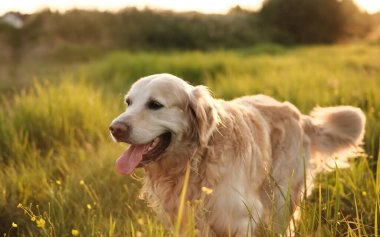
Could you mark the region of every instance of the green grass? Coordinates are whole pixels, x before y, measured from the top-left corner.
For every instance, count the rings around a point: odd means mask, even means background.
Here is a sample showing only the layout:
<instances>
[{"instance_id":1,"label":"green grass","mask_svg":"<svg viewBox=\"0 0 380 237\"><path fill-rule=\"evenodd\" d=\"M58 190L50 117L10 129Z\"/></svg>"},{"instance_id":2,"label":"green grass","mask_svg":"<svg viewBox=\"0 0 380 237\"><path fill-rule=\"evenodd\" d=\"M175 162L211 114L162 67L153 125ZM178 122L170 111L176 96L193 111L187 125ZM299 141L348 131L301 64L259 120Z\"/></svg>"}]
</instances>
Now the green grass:
<instances>
[{"instance_id":1,"label":"green grass","mask_svg":"<svg viewBox=\"0 0 380 237\"><path fill-rule=\"evenodd\" d=\"M245 50L234 51L196 52L142 52L138 53L124 52L115 52L98 61L88 63L65 73L41 75L32 81L25 82L16 93L7 93L0 100L0 226L0 232L12 236L72 236L71 230L78 230L81 236L176 236L178 230L166 230L143 200L138 198L143 174L140 170L132 177L122 177L114 171L114 162L125 146L113 143L108 135L108 124L123 108L122 99L129 86L139 77L155 73L168 72L175 74L194 84L204 84L210 87L216 96L228 99L241 95L262 93L294 103L303 113L308 113L315 105L326 106L346 104L362 107L367 117L365 148L367 155L354 160L351 168L317 176L314 193L300 204L301 220L297 227L297 236L375 236L379 234L380 168L373 157L378 155L380 128L380 45L357 44L349 45L284 48L274 45L265 45ZM198 231L191 227L193 217L189 214L189 236L194 236ZM275 236L270 228L261 227L262 236ZM188 210L197 209L193 203L181 203L182 207ZM42 219L46 221L44 228L37 227L36 223ZM9 86L1 89L14 92L16 88ZM27 213L21 208L16 208L20 202ZM11 228L13 222L17 224L18 228ZM35 215L36 221L32 221L30 215Z\"/></svg>"}]
</instances>

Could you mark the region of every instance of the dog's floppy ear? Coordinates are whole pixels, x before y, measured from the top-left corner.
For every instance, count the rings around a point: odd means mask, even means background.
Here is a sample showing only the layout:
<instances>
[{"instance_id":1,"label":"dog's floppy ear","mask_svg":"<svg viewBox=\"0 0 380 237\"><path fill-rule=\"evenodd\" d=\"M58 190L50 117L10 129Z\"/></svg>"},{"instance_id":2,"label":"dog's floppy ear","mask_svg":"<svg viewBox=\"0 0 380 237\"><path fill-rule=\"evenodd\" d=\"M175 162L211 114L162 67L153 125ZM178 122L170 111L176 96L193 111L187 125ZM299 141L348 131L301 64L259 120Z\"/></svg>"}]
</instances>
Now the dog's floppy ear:
<instances>
[{"instance_id":1,"label":"dog's floppy ear","mask_svg":"<svg viewBox=\"0 0 380 237\"><path fill-rule=\"evenodd\" d=\"M215 129L219 119L218 113L215 104L214 100L209 91L205 86L196 86L190 92L188 108L190 111L190 131L189 131L191 138L193 138L202 146L207 146L208 141Z\"/></svg>"}]
</instances>

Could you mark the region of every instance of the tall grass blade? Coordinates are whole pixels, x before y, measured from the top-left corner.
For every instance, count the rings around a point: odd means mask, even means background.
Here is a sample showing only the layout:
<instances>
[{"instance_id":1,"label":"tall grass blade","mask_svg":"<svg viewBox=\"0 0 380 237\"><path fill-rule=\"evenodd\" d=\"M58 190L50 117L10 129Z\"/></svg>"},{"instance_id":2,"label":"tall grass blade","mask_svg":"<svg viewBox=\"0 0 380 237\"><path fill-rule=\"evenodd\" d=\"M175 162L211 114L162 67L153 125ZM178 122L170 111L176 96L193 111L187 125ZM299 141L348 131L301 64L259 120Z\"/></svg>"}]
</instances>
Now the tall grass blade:
<instances>
[{"instance_id":1,"label":"tall grass blade","mask_svg":"<svg viewBox=\"0 0 380 237\"><path fill-rule=\"evenodd\" d=\"M356 197L354 193L354 200L356 215L356 223L358 231L359 237L361 237L362 236L361 231L361 221L360 221L361 219L359 215L358 207Z\"/></svg>"},{"instance_id":2,"label":"tall grass blade","mask_svg":"<svg viewBox=\"0 0 380 237\"><path fill-rule=\"evenodd\" d=\"M318 237L322 237L321 229L322 227L322 193L321 184L319 184L318 190L319 194L318 201L319 210L318 215L318 220L317 235Z\"/></svg>"},{"instance_id":3,"label":"tall grass blade","mask_svg":"<svg viewBox=\"0 0 380 237\"><path fill-rule=\"evenodd\" d=\"M290 225L288 226L289 223L285 223L289 221L289 220L287 217L292 214L291 211L291 205L292 207L293 203L291 203L291 190L293 182L294 176L294 170L293 170L290 178L289 181L287 189L287 193L285 199L284 209L283 210L282 225L284 228L281 233L285 233L286 232L286 228L288 227L290 228L289 231L291 231L291 227ZM292 218L293 218L293 216L289 217ZM294 218L293 221L294 223Z\"/></svg>"},{"instance_id":4,"label":"tall grass blade","mask_svg":"<svg viewBox=\"0 0 380 237\"><path fill-rule=\"evenodd\" d=\"M374 236L379 236L378 229L378 216L379 204L376 200L376 207L374 221Z\"/></svg>"},{"instance_id":5,"label":"tall grass blade","mask_svg":"<svg viewBox=\"0 0 380 237\"><path fill-rule=\"evenodd\" d=\"M379 148L378 156L377 160L376 177L376 184L375 191L376 199L376 203L375 208L376 206L374 221L374 232L375 236L379 236L378 216L378 212L380 207L379 208L380 190L380 166L379 162L380 156L380 145Z\"/></svg>"},{"instance_id":6,"label":"tall grass blade","mask_svg":"<svg viewBox=\"0 0 380 237\"><path fill-rule=\"evenodd\" d=\"M189 180L190 172L190 165L188 160L187 164L183 187L181 192L179 210L178 208L178 213L176 222L174 236L176 237L180 236L180 232L183 214L183 211L185 207L186 195Z\"/></svg>"},{"instance_id":7,"label":"tall grass blade","mask_svg":"<svg viewBox=\"0 0 380 237\"><path fill-rule=\"evenodd\" d=\"M335 194L334 213L334 223L332 231L332 236L336 236L337 235L336 232L338 228L339 222L338 218L339 216L340 201L340 197L341 187L339 170L337 166L336 165L335 174Z\"/></svg>"}]
</instances>

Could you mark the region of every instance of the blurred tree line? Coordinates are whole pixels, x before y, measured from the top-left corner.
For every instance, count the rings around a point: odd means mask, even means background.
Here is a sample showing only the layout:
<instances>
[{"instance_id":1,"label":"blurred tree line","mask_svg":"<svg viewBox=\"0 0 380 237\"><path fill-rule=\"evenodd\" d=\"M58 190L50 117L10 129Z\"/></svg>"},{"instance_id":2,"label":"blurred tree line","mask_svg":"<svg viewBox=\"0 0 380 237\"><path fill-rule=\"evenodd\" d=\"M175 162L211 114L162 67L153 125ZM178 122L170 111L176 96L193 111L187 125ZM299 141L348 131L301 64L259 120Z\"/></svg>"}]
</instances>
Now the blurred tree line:
<instances>
[{"instance_id":1,"label":"blurred tree line","mask_svg":"<svg viewBox=\"0 0 380 237\"><path fill-rule=\"evenodd\" d=\"M355 38L363 38L370 32L372 27L371 16L359 10L352 0L267 0L264 4L262 9L259 14L263 25L270 29L270 38L275 41L282 43L299 43L303 44L316 43L334 43L343 40Z\"/></svg>"},{"instance_id":2,"label":"blurred tree line","mask_svg":"<svg viewBox=\"0 0 380 237\"><path fill-rule=\"evenodd\" d=\"M180 13L147 9L126 8L115 13L83 10L72 10L64 13L54 12L47 10L28 15L17 14L24 20L24 26L19 29L14 28L0 20L0 60L18 58L22 50L23 57L34 59L48 55L53 58L63 60L84 59L95 57L105 51L122 49L139 50L195 49L204 50L223 48L234 48L249 47L255 44L265 42L272 42L282 44L309 44L332 43L364 37L371 31L375 24L379 25L379 14L371 15L360 11L356 5L350 0L268 0L263 3L263 8L256 12L245 10L237 6L233 8L226 14L203 14L194 12Z\"/></svg>"}]
</instances>

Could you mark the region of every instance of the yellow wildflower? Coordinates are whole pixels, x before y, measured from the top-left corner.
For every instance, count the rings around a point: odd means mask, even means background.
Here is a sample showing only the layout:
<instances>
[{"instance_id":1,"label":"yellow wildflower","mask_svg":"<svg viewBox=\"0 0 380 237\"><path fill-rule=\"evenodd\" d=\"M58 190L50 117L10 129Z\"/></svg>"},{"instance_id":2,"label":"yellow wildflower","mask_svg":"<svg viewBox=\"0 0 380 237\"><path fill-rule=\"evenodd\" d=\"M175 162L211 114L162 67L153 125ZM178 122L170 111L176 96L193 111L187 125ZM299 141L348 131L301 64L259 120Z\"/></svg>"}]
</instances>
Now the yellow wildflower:
<instances>
[{"instance_id":1,"label":"yellow wildflower","mask_svg":"<svg viewBox=\"0 0 380 237\"><path fill-rule=\"evenodd\" d=\"M366 196L367 194L366 190L365 192L364 190L362 193L363 196Z\"/></svg>"},{"instance_id":2,"label":"yellow wildflower","mask_svg":"<svg viewBox=\"0 0 380 237\"><path fill-rule=\"evenodd\" d=\"M143 218L140 218L137 220L138 224L143 225L144 223L144 222Z\"/></svg>"},{"instance_id":3,"label":"yellow wildflower","mask_svg":"<svg viewBox=\"0 0 380 237\"><path fill-rule=\"evenodd\" d=\"M36 217L34 216L32 216L31 219L32 222L36 221Z\"/></svg>"},{"instance_id":4,"label":"yellow wildflower","mask_svg":"<svg viewBox=\"0 0 380 237\"><path fill-rule=\"evenodd\" d=\"M21 208L22 206L22 204L20 202L17 206L17 208Z\"/></svg>"},{"instance_id":5,"label":"yellow wildflower","mask_svg":"<svg viewBox=\"0 0 380 237\"><path fill-rule=\"evenodd\" d=\"M42 228L44 228L46 223L46 221L42 218L40 218L40 219L36 221L36 223L37 227Z\"/></svg>"},{"instance_id":6,"label":"yellow wildflower","mask_svg":"<svg viewBox=\"0 0 380 237\"><path fill-rule=\"evenodd\" d=\"M12 226L13 228L17 228L18 226L16 223L12 222Z\"/></svg>"},{"instance_id":7,"label":"yellow wildflower","mask_svg":"<svg viewBox=\"0 0 380 237\"><path fill-rule=\"evenodd\" d=\"M92 208L93 207L89 204L86 205L87 209L91 210Z\"/></svg>"},{"instance_id":8,"label":"yellow wildflower","mask_svg":"<svg viewBox=\"0 0 380 237\"><path fill-rule=\"evenodd\" d=\"M80 234L79 230L75 229L72 229L71 232L72 235L75 236L79 236L79 232Z\"/></svg>"},{"instance_id":9,"label":"yellow wildflower","mask_svg":"<svg viewBox=\"0 0 380 237\"><path fill-rule=\"evenodd\" d=\"M136 237L142 237L142 232L138 231L136 233Z\"/></svg>"},{"instance_id":10,"label":"yellow wildflower","mask_svg":"<svg viewBox=\"0 0 380 237\"><path fill-rule=\"evenodd\" d=\"M84 180L80 180L80 185L84 185L84 183L85 185Z\"/></svg>"},{"instance_id":11,"label":"yellow wildflower","mask_svg":"<svg viewBox=\"0 0 380 237\"><path fill-rule=\"evenodd\" d=\"M62 184L60 180L56 180L56 184L59 185L61 185Z\"/></svg>"},{"instance_id":12,"label":"yellow wildflower","mask_svg":"<svg viewBox=\"0 0 380 237\"><path fill-rule=\"evenodd\" d=\"M211 194L213 191L212 189L206 187L202 187L202 192L203 192L207 195Z\"/></svg>"}]
</instances>

